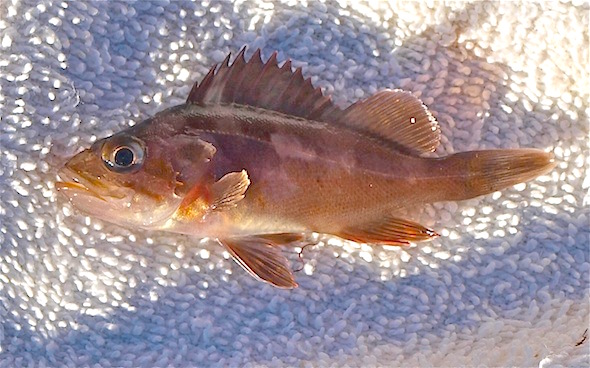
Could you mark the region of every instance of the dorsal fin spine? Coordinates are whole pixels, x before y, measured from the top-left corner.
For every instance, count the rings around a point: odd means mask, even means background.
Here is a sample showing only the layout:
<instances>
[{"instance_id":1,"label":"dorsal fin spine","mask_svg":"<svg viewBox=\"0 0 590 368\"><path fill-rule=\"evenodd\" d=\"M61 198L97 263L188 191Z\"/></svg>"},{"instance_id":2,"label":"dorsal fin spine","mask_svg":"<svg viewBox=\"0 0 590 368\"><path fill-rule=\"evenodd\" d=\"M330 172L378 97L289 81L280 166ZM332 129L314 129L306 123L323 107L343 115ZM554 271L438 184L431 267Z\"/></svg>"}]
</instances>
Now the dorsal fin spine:
<instances>
[{"instance_id":1,"label":"dorsal fin spine","mask_svg":"<svg viewBox=\"0 0 590 368\"><path fill-rule=\"evenodd\" d=\"M239 79L236 80L233 84L237 86L241 85L244 78L244 73L241 73L244 68L246 63L244 54L245 54L246 49L245 45L236 56L236 57L232 63L231 68L231 74L230 78L234 76L234 75L238 75ZM225 97L230 101L234 101L236 97L236 93L241 89L238 88L232 88L228 90L232 93L228 93Z\"/></svg>"},{"instance_id":2,"label":"dorsal fin spine","mask_svg":"<svg viewBox=\"0 0 590 368\"><path fill-rule=\"evenodd\" d=\"M264 66L263 70L259 78L257 79L256 83L259 83L265 79L262 78L268 78L266 74L270 74L279 69L277 59L277 53L275 50L271 55ZM258 94L258 98L263 104L267 104L275 98L272 93L273 87L267 91L266 95L262 95Z\"/></svg>"},{"instance_id":3,"label":"dorsal fin spine","mask_svg":"<svg viewBox=\"0 0 590 368\"><path fill-rule=\"evenodd\" d=\"M209 71L204 78L201 83L195 83L189 94L187 99L187 103L198 100L202 98L202 91L205 91L211 83L214 74L217 67L215 64Z\"/></svg>"},{"instance_id":4,"label":"dorsal fin spine","mask_svg":"<svg viewBox=\"0 0 590 368\"><path fill-rule=\"evenodd\" d=\"M331 98L327 96L322 96L316 103L314 106L313 110L314 112L308 117L312 120L316 120L318 117L323 115L326 111L332 104Z\"/></svg>"},{"instance_id":5,"label":"dorsal fin spine","mask_svg":"<svg viewBox=\"0 0 590 368\"><path fill-rule=\"evenodd\" d=\"M303 83L304 81L303 75L301 67L298 67L293 75L292 79L292 83L290 83L290 85L294 82L298 86L293 88L297 88L290 91L290 98L288 99L290 106L294 106L300 93L304 90L305 84ZM288 90L287 88L286 91Z\"/></svg>"},{"instance_id":6,"label":"dorsal fin spine","mask_svg":"<svg viewBox=\"0 0 590 368\"><path fill-rule=\"evenodd\" d=\"M218 72L216 73L223 75L227 75L226 84L235 68L231 68L231 66L230 61L231 57L231 53L229 53L222 63L220 68ZM222 90L218 92L215 96L216 96L215 100L218 101L222 101L223 99L225 89L222 89Z\"/></svg>"},{"instance_id":7,"label":"dorsal fin spine","mask_svg":"<svg viewBox=\"0 0 590 368\"><path fill-rule=\"evenodd\" d=\"M297 72L301 72L298 68L291 76L289 79L288 83L279 96L278 96L277 100L283 100L283 97L287 91L292 92L291 90L294 80L295 82ZM288 106L289 108L291 105L291 99L289 99L284 101L288 103L287 107ZM290 64L289 65L290 68L291 62L290 58L284 65Z\"/></svg>"},{"instance_id":8,"label":"dorsal fin spine","mask_svg":"<svg viewBox=\"0 0 590 368\"><path fill-rule=\"evenodd\" d=\"M291 66L292 62L291 59L287 59L283 64L280 69L284 71L284 70L288 70L291 71Z\"/></svg>"},{"instance_id":9,"label":"dorsal fin spine","mask_svg":"<svg viewBox=\"0 0 590 368\"><path fill-rule=\"evenodd\" d=\"M311 78L304 79L304 83L294 100L295 104L302 105L302 108L306 109L310 108L305 103L307 98L315 97L313 96L316 94L312 93L310 97L305 94L306 89L313 89L312 83L311 82Z\"/></svg>"},{"instance_id":10,"label":"dorsal fin spine","mask_svg":"<svg viewBox=\"0 0 590 368\"><path fill-rule=\"evenodd\" d=\"M254 82L252 87L253 91L252 98L253 100L258 101L261 97L262 88L259 87L260 82L263 81L267 74L272 72L272 71L276 66L276 52L274 52L265 64L260 58L260 62L263 66L262 70ZM261 52L258 52L259 57Z\"/></svg>"}]
</instances>

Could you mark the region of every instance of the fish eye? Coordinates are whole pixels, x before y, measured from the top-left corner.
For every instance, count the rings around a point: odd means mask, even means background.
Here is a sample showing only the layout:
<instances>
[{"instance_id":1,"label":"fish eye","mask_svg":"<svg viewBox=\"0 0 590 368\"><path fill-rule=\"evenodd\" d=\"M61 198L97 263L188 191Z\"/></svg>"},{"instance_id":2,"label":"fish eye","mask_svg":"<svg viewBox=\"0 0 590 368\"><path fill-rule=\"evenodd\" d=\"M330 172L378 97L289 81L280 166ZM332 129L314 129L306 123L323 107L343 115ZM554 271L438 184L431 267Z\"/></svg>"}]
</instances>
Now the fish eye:
<instances>
[{"instance_id":1,"label":"fish eye","mask_svg":"<svg viewBox=\"0 0 590 368\"><path fill-rule=\"evenodd\" d=\"M137 171L142 166L145 154L145 145L140 141L131 137L121 137L120 139L116 139L111 142L105 143L102 150L102 157L104 164L111 170L120 173L129 173Z\"/></svg>"},{"instance_id":2,"label":"fish eye","mask_svg":"<svg viewBox=\"0 0 590 368\"><path fill-rule=\"evenodd\" d=\"M121 167L129 167L134 162L135 156L133 152L129 147L124 146L122 147L117 148L114 154L114 160L115 164Z\"/></svg>"}]
</instances>

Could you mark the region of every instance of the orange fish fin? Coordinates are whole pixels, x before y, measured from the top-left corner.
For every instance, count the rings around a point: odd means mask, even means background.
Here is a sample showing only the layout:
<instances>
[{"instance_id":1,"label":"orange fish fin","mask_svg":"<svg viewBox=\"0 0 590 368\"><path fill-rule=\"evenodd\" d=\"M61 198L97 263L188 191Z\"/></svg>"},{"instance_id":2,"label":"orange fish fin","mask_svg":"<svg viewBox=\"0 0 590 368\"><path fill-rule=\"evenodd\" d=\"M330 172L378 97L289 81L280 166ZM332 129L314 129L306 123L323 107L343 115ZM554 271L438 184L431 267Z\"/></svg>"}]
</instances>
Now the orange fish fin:
<instances>
[{"instance_id":1,"label":"orange fish fin","mask_svg":"<svg viewBox=\"0 0 590 368\"><path fill-rule=\"evenodd\" d=\"M298 286L290 269L286 257L282 255L281 250L275 243L263 237L250 237L219 239L220 243L225 246L235 261L243 268L254 277L279 288L290 289Z\"/></svg>"},{"instance_id":2,"label":"orange fish fin","mask_svg":"<svg viewBox=\"0 0 590 368\"><path fill-rule=\"evenodd\" d=\"M267 61L263 63L260 49L256 50L248 62L245 58L246 47L244 47L230 65L230 55L219 65L215 65L208 73L200 84L196 83L189 94L187 103L198 104L202 105L207 104L233 103L258 107L304 118L314 120L329 111L341 111L331 103L330 97L324 96L320 88L313 88L310 78L304 79L301 68L297 68L294 73L289 59L279 67L277 60L277 52L273 53Z\"/></svg>"},{"instance_id":3,"label":"orange fish fin","mask_svg":"<svg viewBox=\"0 0 590 368\"><path fill-rule=\"evenodd\" d=\"M405 147L408 153L419 154L434 151L439 144L441 137L439 124L423 103L419 99L408 92L400 90L383 90L364 100L358 101L339 114L332 114L331 120L368 132L395 143L402 147L396 147L403 151Z\"/></svg>"},{"instance_id":4,"label":"orange fish fin","mask_svg":"<svg viewBox=\"0 0 590 368\"><path fill-rule=\"evenodd\" d=\"M412 221L391 217L386 217L381 220L374 221L366 223L347 227L335 234L341 238L361 243L370 243L390 245L406 245L412 242L419 242L433 239L435 237L439 236L436 232Z\"/></svg>"},{"instance_id":5,"label":"orange fish fin","mask_svg":"<svg viewBox=\"0 0 590 368\"><path fill-rule=\"evenodd\" d=\"M246 169L239 172L232 172L225 175L211 186L211 201L210 205L212 210L221 210L233 207L241 200L244 198L246 190L249 188L250 182Z\"/></svg>"},{"instance_id":6,"label":"orange fish fin","mask_svg":"<svg viewBox=\"0 0 590 368\"><path fill-rule=\"evenodd\" d=\"M203 215L209 211L210 207L207 200L207 195L202 186L194 186L185 196L173 216L178 220L187 221L192 221L198 218L202 218Z\"/></svg>"},{"instance_id":7,"label":"orange fish fin","mask_svg":"<svg viewBox=\"0 0 590 368\"><path fill-rule=\"evenodd\" d=\"M494 192L521 183L531 180L552 170L556 165L554 154L534 149L503 149L501 150L489 150L462 152L445 157L441 162L445 171L452 182L445 196L444 200L462 200Z\"/></svg>"},{"instance_id":8,"label":"orange fish fin","mask_svg":"<svg viewBox=\"0 0 590 368\"><path fill-rule=\"evenodd\" d=\"M202 218L208 211L221 210L234 207L238 202L244 198L247 189L250 183L247 172L243 170L240 172L234 172L226 174L212 185L209 190L206 186L198 185L193 186L186 194L175 213L176 218L185 221L191 221L198 218Z\"/></svg>"}]
</instances>

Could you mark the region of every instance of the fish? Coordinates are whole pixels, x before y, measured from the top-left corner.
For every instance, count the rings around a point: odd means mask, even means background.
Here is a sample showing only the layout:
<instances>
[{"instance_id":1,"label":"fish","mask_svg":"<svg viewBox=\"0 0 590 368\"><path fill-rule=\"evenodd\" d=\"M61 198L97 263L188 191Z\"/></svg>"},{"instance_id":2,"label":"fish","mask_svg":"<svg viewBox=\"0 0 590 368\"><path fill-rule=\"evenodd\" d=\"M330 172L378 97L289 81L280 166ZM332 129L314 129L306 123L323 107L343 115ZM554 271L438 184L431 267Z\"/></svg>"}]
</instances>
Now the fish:
<instances>
[{"instance_id":1,"label":"fish","mask_svg":"<svg viewBox=\"0 0 590 368\"><path fill-rule=\"evenodd\" d=\"M553 153L531 148L486 150L455 153L444 157L431 157L441 140L441 129L436 119L419 98L402 89L385 89L341 109L298 68L293 69L291 59L279 64L276 51L264 62L260 48L246 61L245 46L230 63L230 53L222 63L212 67L200 83L194 84L185 103L166 109L127 129L100 140L71 158L59 169L56 187L79 212L125 227L165 231L213 239L226 249L236 262L255 278L279 288L290 289L298 286L288 262L281 249L283 245L293 245L312 233L326 234L359 243L401 246L430 240L440 235L433 230L406 218L403 212L432 202L465 200L498 191L535 178L550 171L555 165Z\"/></svg>"}]
</instances>

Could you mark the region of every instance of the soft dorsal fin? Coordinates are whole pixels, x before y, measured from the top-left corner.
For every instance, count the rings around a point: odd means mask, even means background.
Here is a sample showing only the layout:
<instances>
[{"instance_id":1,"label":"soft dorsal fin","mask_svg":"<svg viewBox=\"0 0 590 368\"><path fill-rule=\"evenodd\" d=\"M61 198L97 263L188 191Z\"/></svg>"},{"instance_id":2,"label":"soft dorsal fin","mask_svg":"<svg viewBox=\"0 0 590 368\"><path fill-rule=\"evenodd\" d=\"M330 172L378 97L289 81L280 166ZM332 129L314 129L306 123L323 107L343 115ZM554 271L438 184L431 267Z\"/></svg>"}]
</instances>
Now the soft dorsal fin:
<instances>
[{"instance_id":1,"label":"soft dorsal fin","mask_svg":"<svg viewBox=\"0 0 590 368\"><path fill-rule=\"evenodd\" d=\"M335 114L330 118L346 125L371 132L411 150L419 154L434 151L439 144L441 137L440 128L436 120L421 101L410 93L402 90L385 90L375 94L367 99L356 102L341 113Z\"/></svg>"},{"instance_id":2,"label":"soft dorsal fin","mask_svg":"<svg viewBox=\"0 0 590 368\"><path fill-rule=\"evenodd\" d=\"M334 105L329 97L323 95L321 89L313 87L310 78L304 79L301 68L297 68L294 73L291 68L291 61L287 60L280 68L277 61L277 52L273 53L266 63L262 62L260 49L257 50L247 63L244 56L246 48L244 46L230 66L229 54L219 67L214 65L201 83L194 84L186 103L203 104L236 103L258 107L308 119L315 120L325 111L333 109Z\"/></svg>"}]
</instances>

